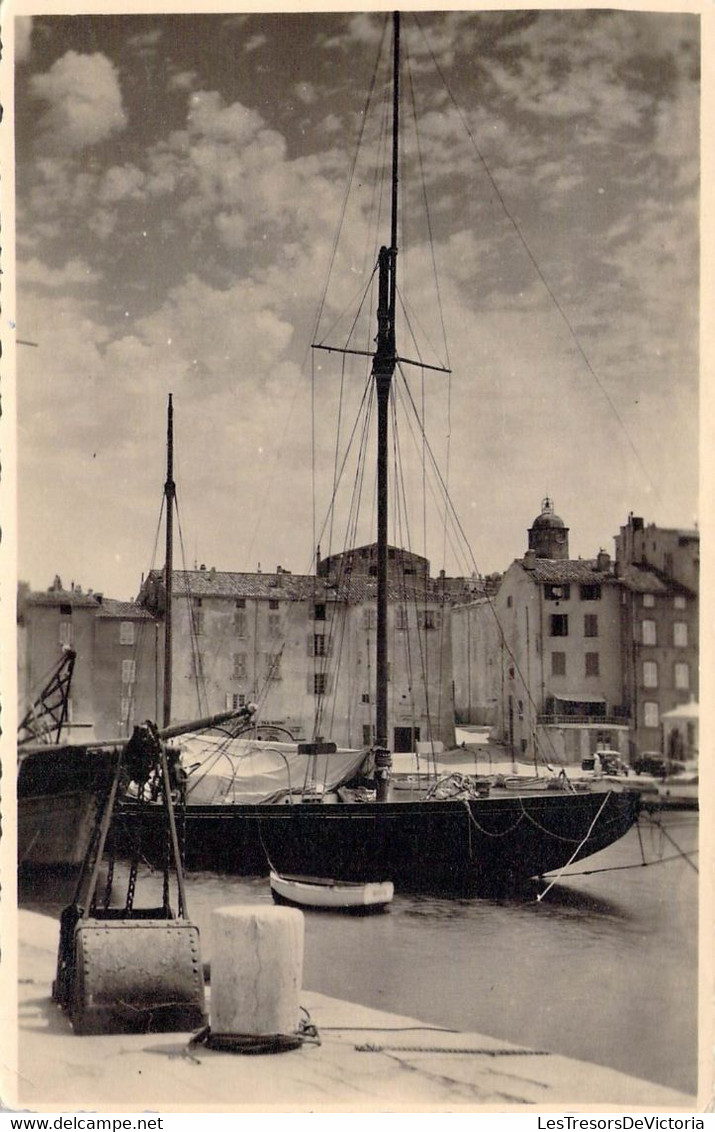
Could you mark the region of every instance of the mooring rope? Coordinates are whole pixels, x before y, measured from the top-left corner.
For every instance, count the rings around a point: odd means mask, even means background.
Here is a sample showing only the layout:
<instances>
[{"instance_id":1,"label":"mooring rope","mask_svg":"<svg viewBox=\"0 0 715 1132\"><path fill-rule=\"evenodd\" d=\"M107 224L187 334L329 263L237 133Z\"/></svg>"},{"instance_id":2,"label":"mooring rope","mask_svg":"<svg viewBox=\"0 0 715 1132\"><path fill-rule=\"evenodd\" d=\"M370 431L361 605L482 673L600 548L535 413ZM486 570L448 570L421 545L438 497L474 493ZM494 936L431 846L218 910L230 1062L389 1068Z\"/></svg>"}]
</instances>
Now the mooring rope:
<instances>
[{"instance_id":1,"label":"mooring rope","mask_svg":"<svg viewBox=\"0 0 715 1132\"><path fill-rule=\"evenodd\" d=\"M605 794L604 799L588 829L587 833L570 858L560 871L543 892L537 895L537 902L541 902L550 890L561 878L565 869L569 866L589 839L594 828L602 812L610 797L610 792Z\"/></svg>"},{"instance_id":2,"label":"mooring rope","mask_svg":"<svg viewBox=\"0 0 715 1132\"><path fill-rule=\"evenodd\" d=\"M280 1033L259 1035L242 1033L213 1033L210 1025L206 1025L191 1038L188 1044L188 1051L200 1044L211 1050L236 1053L244 1055L259 1055L286 1052L307 1044L322 1045L318 1030L305 1007L300 1007L304 1017L300 1019L297 1030L293 1033L287 1034Z\"/></svg>"}]
</instances>

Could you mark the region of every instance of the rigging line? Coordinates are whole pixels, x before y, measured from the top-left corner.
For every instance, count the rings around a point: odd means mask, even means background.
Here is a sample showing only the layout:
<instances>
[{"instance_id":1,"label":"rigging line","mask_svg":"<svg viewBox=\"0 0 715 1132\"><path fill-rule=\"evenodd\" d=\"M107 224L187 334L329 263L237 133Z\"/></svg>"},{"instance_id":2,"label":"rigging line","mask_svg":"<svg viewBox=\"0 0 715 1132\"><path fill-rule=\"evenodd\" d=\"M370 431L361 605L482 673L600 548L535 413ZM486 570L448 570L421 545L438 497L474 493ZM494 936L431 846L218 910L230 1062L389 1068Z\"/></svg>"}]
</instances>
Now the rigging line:
<instances>
[{"instance_id":1,"label":"rigging line","mask_svg":"<svg viewBox=\"0 0 715 1132\"><path fill-rule=\"evenodd\" d=\"M326 514L317 537L317 543L320 543L330 522L331 514L335 506L336 494L342 479L350 452L361 420L363 416L366 401L372 399L374 383L370 374L366 382L350 436L344 455L337 483L327 507Z\"/></svg>"},{"instance_id":2,"label":"rigging line","mask_svg":"<svg viewBox=\"0 0 715 1132\"><path fill-rule=\"evenodd\" d=\"M427 189L419 123L419 118L417 112L412 70L409 64L407 48L404 49L407 63L407 73L414 127L421 186L428 233L428 239L439 315L443 341L447 362L447 367L451 368L441 292L436 261L430 204Z\"/></svg>"},{"instance_id":3,"label":"rigging line","mask_svg":"<svg viewBox=\"0 0 715 1132\"><path fill-rule=\"evenodd\" d=\"M363 480L366 461L365 457L375 396L374 382L370 379L367 389L367 404L363 394L363 404L352 434L356 431L358 421L362 418L362 426L356 472L347 520L343 550L354 544L359 518L360 506L363 490ZM325 713L325 703L323 697L317 702L314 720L314 734L317 735ZM341 588L347 564L343 562L338 578ZM333 703L333 718L336 709L337 696L334 692ZM335 672L334 686L337 689L337 676ZM348 590L351 582L351 575L348 575ZM349 592L345 600L349 599ZM325 683L327 684L327 671ZM327 669L327 661L324 667Z\"/></svg>"},{"instance_id":4,"label":"rigging line","mask_svg":"<svg viewBox=\"0 0 715 1132\"><path fill-rule=\"evenodd\" d=\"M506 639L505 634L491 596L485 591L485 600L496 622L499 631L501 644L515 668L527 698L533 711L538 714L538 708L514 652L510 647ZM455 529L461 534L464 546L470 556L475 572L479 573L469 545L439 469L436 460L427 439L425 448L429 454L432 468L452 518ZM421 429L421 424L418 411L401 366L399 370L414 418ZM546 737L553 758L557 757L553 739L549 733ZM539 755L547 766L549 765L540 750Z\"/></svg>"},{"instance_id":5,"label":"rigging line","mask_svg":"<svg viewBox=\"0 0 715 1132\"><path fill-rule=\"evenodd\" d=\"M610 797L610 792L607 792L602 803L593 819L585 836L572 855L557 875L553 879L542 893L537 894L537 902L541 902L552 888L559 880L563 875L564 871L571 864L588 840L600 816Z\"/></svg>"},{"instance_id":6,"label":"rigging line","mask_svg":"<svg viewBox=\"0 0 715 1132\"><path fill-rule=\"evenodd\" d=\"M208 715L208 697L203 666L198 639L197 615L193 606L189 575L186 565L186 559L181 520L178 503L178 497L175 490L174 495L174 504L176 513L187 603L192 649L192 658L194 662L198 710L200 715L205 711ZM204 703L202 707L201 696L203 691Z\"/></svg>"},{"instance_id":7,"label":"rigging line","mask_svg":"<svg viewBox=\"0 0 715 1132\"><path fill-rule=\"evenodd\" d=\"M661 822L651 818L652 823L658 828L662 836L671 843L674 847L694 870L697 874L699 872L698 868L690 861L688 856L677 843L668 833Z\"/></svg>"},{"instance_id":8,"label":"rigging line","mask_svg":"<svg viewBox=\"0 0 715 1132\"><path fill-rule=\"evenodd\" d=\"M562 319L574 344L586 367L616 418L631 449L646 479L658 499L662 502L661 494L651 477L624 421L586 353L566 312L546 278L517 221L509 209L485 158L455 98L443 72L433 53L426 35L416 14L415 20L424 39L431 57L450 99L471 142L476 154L484 169L506 217L513 228L542 284Z\"/></svg>"},{"instance_id":9,"label":"rigging line","mask_svg":"<svg viewBox=\"0 0 715 1132\"><path fill-rule=\"evenodd\" d=\"M393 422L393 444L396 450L395 461L396 502L397 522L399 537L398 545L410 548L409 529L409 520L407 512L406 493L404 475L398 477L398 470L403 469L399 450L400 446L399 431ZM412 661L412 652L409 628L409 604L407 598L407 589L404 570L404 566L399 576L400 580L399 590L405 619L402 628L404 632L403 640L408 678L408 688L410 699L410 713L414 735L417 722L414 689L414 673ZM406 540L403 535L403 511L407 535Z\"/></svg>"},{"instance_id":10,"label":"rigging line","mask_svg":"<svg viewBox=\"0 0 715 1132\"><path fill-rule=\"evenodd\" d=\"M468 563L467 557L461 554L458 546L449 535L449 528L447 534L452 552L458 564L462 567L462 571L465 575L474 569L473 565ZM442 494L438 497L434 484L428 480L428 484L435 506L444 505L446 496L444 485L437 484ZM407 410L412 407L403 398L402 402L405 408L405 415L415 449L419 453L418 441L415 435L410 414ZM402 367L398 364L398 370L405 384L407 384L407 379ZM415 409L415 415L419 424L419 417Z\"/></svg>"},{"instance_id":11,"label":"rigging line","mask_svg":"<svg viewBox=\"0 0 715 1132\"><path fill-rule=\"evenodd\" d=\"M421 609L418 603L419 587L416 585L412 588L421 675L424 689L425 711L430 731L430 738L432 738L432 719L430 705L430 695L428 679L429 675L429 668L427 656L428 641L426 625L427 619L426 596L423 600ZM395 384L391 389L391 402L393 413L393 435L396 439L398 454L400 450L399 431L397 426L396 405L397 394ZM406 524L408 528L408 545L411 549L411 540L409 534L406 493L403 474L401 478ZM431 748L433 767L433 771L436 776L436 758L433 744ZM404 466L400 455L399 461L400 469ZM422 613L424 617L424 625L420 624Z\"/></svg>"},{"instance_id":12,"label":"rigging line","mask_svg":"<svg viewBox=\"0 0 715 1132\"><path fill-rule=\"evenodd\" d=\"M625 865L602 867L597 869L585 870L560 874L563 881L578 876L588 876L606 872L621 871L651 867L684 859L688 860L689 855L699 852L695 850L688 854L681 851L669 857L661 857L653 861L649 861L645 860ZM548 874L543 877L548 880Z\"/></svg>"},{"instance_id":13,"label":"rigging line","mask_svg":"<svg viewBox=\"0 0 715 1132\"><path fill-rule=\"evenodd\" d=\"M366 126L370 117L369 113L375 89L381 59L383 52L390 19L386 16L384 21L381 39L375 59L373 70L360 121L360 127L346 186L337 227L334 238L325 285L319 304L314 326L313 339L317 336L318 329L325 304L345 218L358 159L361 149Z\"/></svg>"},{"instance_id":14,"label":"rigging line","mask_svg":"<svg viewBox=\"0 0 715 1132\"><path fill-rule=\"evenodd\" d=\"M332 552L332 541L335 509L332 503L336 497L339 480L338 475L339 448L346 366L347 362L346 355L343 354L342 361L338 419L336 431L335 457L334 462L332 501L329 510L330 520L329 551ZM361 308L364 303L368 293L373 291L377 268L377 262L374 267L369 281L364 293ZM349 342L356 327L360 312L358 311L351 327L347 340ZM364 393L357 415L358 420L364 404ZM372 384L370 374L367 379ZM349 451L349 447L346 451L346 458Z\"/></svg>"},{"instance_id":15,"label":"rigging line","mask_svg":"<svg viewBox=\"0 0 715 1132\"><path fill-rule=\"evenodd\" d=\"M406 527L408 522L404 476L400 474L402 470L402 466L399 449L399 434L397 425L395 399L393 395L391 400L393 407L393 430L395 497L395 516L397 536L396 541L398 546L404 546L406 542L409 549L409 532L406 540L403 535L403 509ZM405 623L400 626L404 631L403 642L405 653L410 701L410 715L414 742L417 720L414 690L414 675L410 640L404 564L399 576L400 580L399 590L402 601L401 609L404 614ZM393 631L397 631L398 625Z\"/></svg>"},{"instance_id":16,"label":"rigging line","mask_svg":"<svg viewBox=\"0 0 715 1132\"><path fill-rule=\"evenodd\" d=\"M373 281L378 272L379 261L376 261L365 285L356 290L353 297L346 305L346 309L352 309L354 305L354 298L360 295L360 301L358 305L348 333L344 340L345 344L344 352L349 353L346 346L352 339L354 332L373 286ZM312 341L311 350L320 349L326 349L330 351L338 351L339 347L327 347L326 341L339 325L342 319L341 313L325 332L319 341ZM374 351L365 351L371 358Z\"/></svg>"}]
</instances>

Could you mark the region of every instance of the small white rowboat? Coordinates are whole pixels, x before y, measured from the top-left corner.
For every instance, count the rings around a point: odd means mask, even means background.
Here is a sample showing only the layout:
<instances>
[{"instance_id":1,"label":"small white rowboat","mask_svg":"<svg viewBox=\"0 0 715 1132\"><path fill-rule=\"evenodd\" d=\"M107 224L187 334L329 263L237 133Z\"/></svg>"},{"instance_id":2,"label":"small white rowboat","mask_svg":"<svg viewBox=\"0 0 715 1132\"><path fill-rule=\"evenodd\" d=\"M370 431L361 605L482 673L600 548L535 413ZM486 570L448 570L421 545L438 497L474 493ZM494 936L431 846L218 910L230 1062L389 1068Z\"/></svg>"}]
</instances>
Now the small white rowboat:
<instances>
[{"instance_id":1,"label":"small white rowboat","mask_svg":"<svg viewBox=\"0 0 715 1132\"><path fill-rule=\"evenodd\" d=\"M394 893L394 884L390 881L365 883L336 881L331 879L281 875L271 870L270 883L273 898L276 903L285 903L307 908L361 912L382 911L392 900Z\"/></svg>"}]
</instances>

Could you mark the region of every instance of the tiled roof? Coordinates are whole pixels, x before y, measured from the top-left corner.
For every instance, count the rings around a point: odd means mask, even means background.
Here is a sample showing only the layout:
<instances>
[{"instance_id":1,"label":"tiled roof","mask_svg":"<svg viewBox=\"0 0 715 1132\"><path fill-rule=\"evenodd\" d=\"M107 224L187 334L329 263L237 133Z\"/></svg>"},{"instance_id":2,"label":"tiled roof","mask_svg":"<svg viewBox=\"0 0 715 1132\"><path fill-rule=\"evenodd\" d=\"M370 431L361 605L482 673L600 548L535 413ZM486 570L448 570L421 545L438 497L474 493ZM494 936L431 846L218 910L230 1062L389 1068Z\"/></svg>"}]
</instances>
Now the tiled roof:
<instances>
[{"instance_id":1,"label":"tiled roof","mask_svg":"<svg viewBox=\"0 0 715 1132\"><path fill-rule=\"evenodd\" d=\"M376 600L377 582L372 578L354 575L339 585L324 578L311 575L256 573L244 573L206 570L202 571L173 571L173 594L175 598L187 597L246 598L251 599L330 602L339 600L357 603ZM405 601L419 601L442 602L438 580L430 580L427 596L423 585L416 584L388 582L388 600L392 602ZM147 580L148 586L161 582L161 571L153 571Z\"/></svg>"},{"instance_id":2,"label":"tiled roof","mask_svg":"<svg viewBox=\"0 0 715 1132\"><path fill-rule=\"evenodd\" d=\"M27 595L26 603L30 605L49 606L69 605L73 607L96 607L97 601L94 595L81 593L77 591L52 590L41 592L33 592Z\"/></svg>"},{"instance_id":3,"label":"tiled roof","mask_svg":"<svg viewBox=\"0 0 715 1132\"><path fill-rule=\"evenodd\" d=\"M535 558L533 569L527 569L522 559L519 563L528 575L532 577L536 583L557 584L571 583L580 584L613 584L616 580L609 570L601 571L596 568L596 560L558 560Z\"/></svg>"},{"instance_id":4,"label":"tiled roof","mask_svg":"<svg viewBox=\"0 0 715 1132\"><path fill-rule=\"evenodd\" d=\"M624 587L637 593L668 594L680 594L691 598L695 596L692 591L681 583L669 578L653 567L646 565L629 564L621 568L618 579Z\"/></svg>"},{"instance_id":5,"label":"tiled roof","mask_svg":"<svg viewBox=\"0 0 715 1132\"><path fill-rule=\"evenodd\" d=\"M147 609L139 603L102 597L99 606L97 616L99 618L142 619L153 619Z\"/></svg>"}]
</instances>

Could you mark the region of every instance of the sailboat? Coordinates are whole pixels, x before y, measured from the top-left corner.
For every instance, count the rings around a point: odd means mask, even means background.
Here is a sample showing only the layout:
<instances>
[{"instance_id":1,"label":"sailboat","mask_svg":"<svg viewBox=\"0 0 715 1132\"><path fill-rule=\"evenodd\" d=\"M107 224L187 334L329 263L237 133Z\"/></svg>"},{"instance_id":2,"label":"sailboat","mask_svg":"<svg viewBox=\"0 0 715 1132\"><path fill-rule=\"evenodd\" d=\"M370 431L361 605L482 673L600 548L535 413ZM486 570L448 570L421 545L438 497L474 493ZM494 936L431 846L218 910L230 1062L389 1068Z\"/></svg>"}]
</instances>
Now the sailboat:
<instances>
[{"instance_id":1,"label":"sailboat","mask_svg":"<svg viewBox=\"0 0 715 1132\"><path fill-rule=\"evenodd\" d=\"M263 743L208 733L190 744L182 757L188 772L181 822L187 867L235 874L333 878L342 883L366 884L390 880L397 887L455 892L504 890L603 850L625 835L638 817L639 795L613 784L602 790L569 781L565 775L540 780L537 788L512 782L462 780L448 797L434 788L391 791L392 760L388 740L388 465L391 386L398 361L396 327L399 142L400 13L393 15L392 150L390 242L379 251L376 349L372 354L372 379L377 402L377 603L374 742L369 751L343 752L318 737L310 743ZM161 854L156 805L138 798L126 800L122 819L141 834L145 854ZM231 761L230 789L201 797L202 773L191 777L190 766L203 765L199 747L210 754L212 743ZM167 540L165 727L168 723L171 670L171 551ZM321 782L322 790L296 791L295 782ZM283 781L264 772L271 759ZM370 767L370 781L364 780L365 765Z\"/></svg>"}]
</instances>

